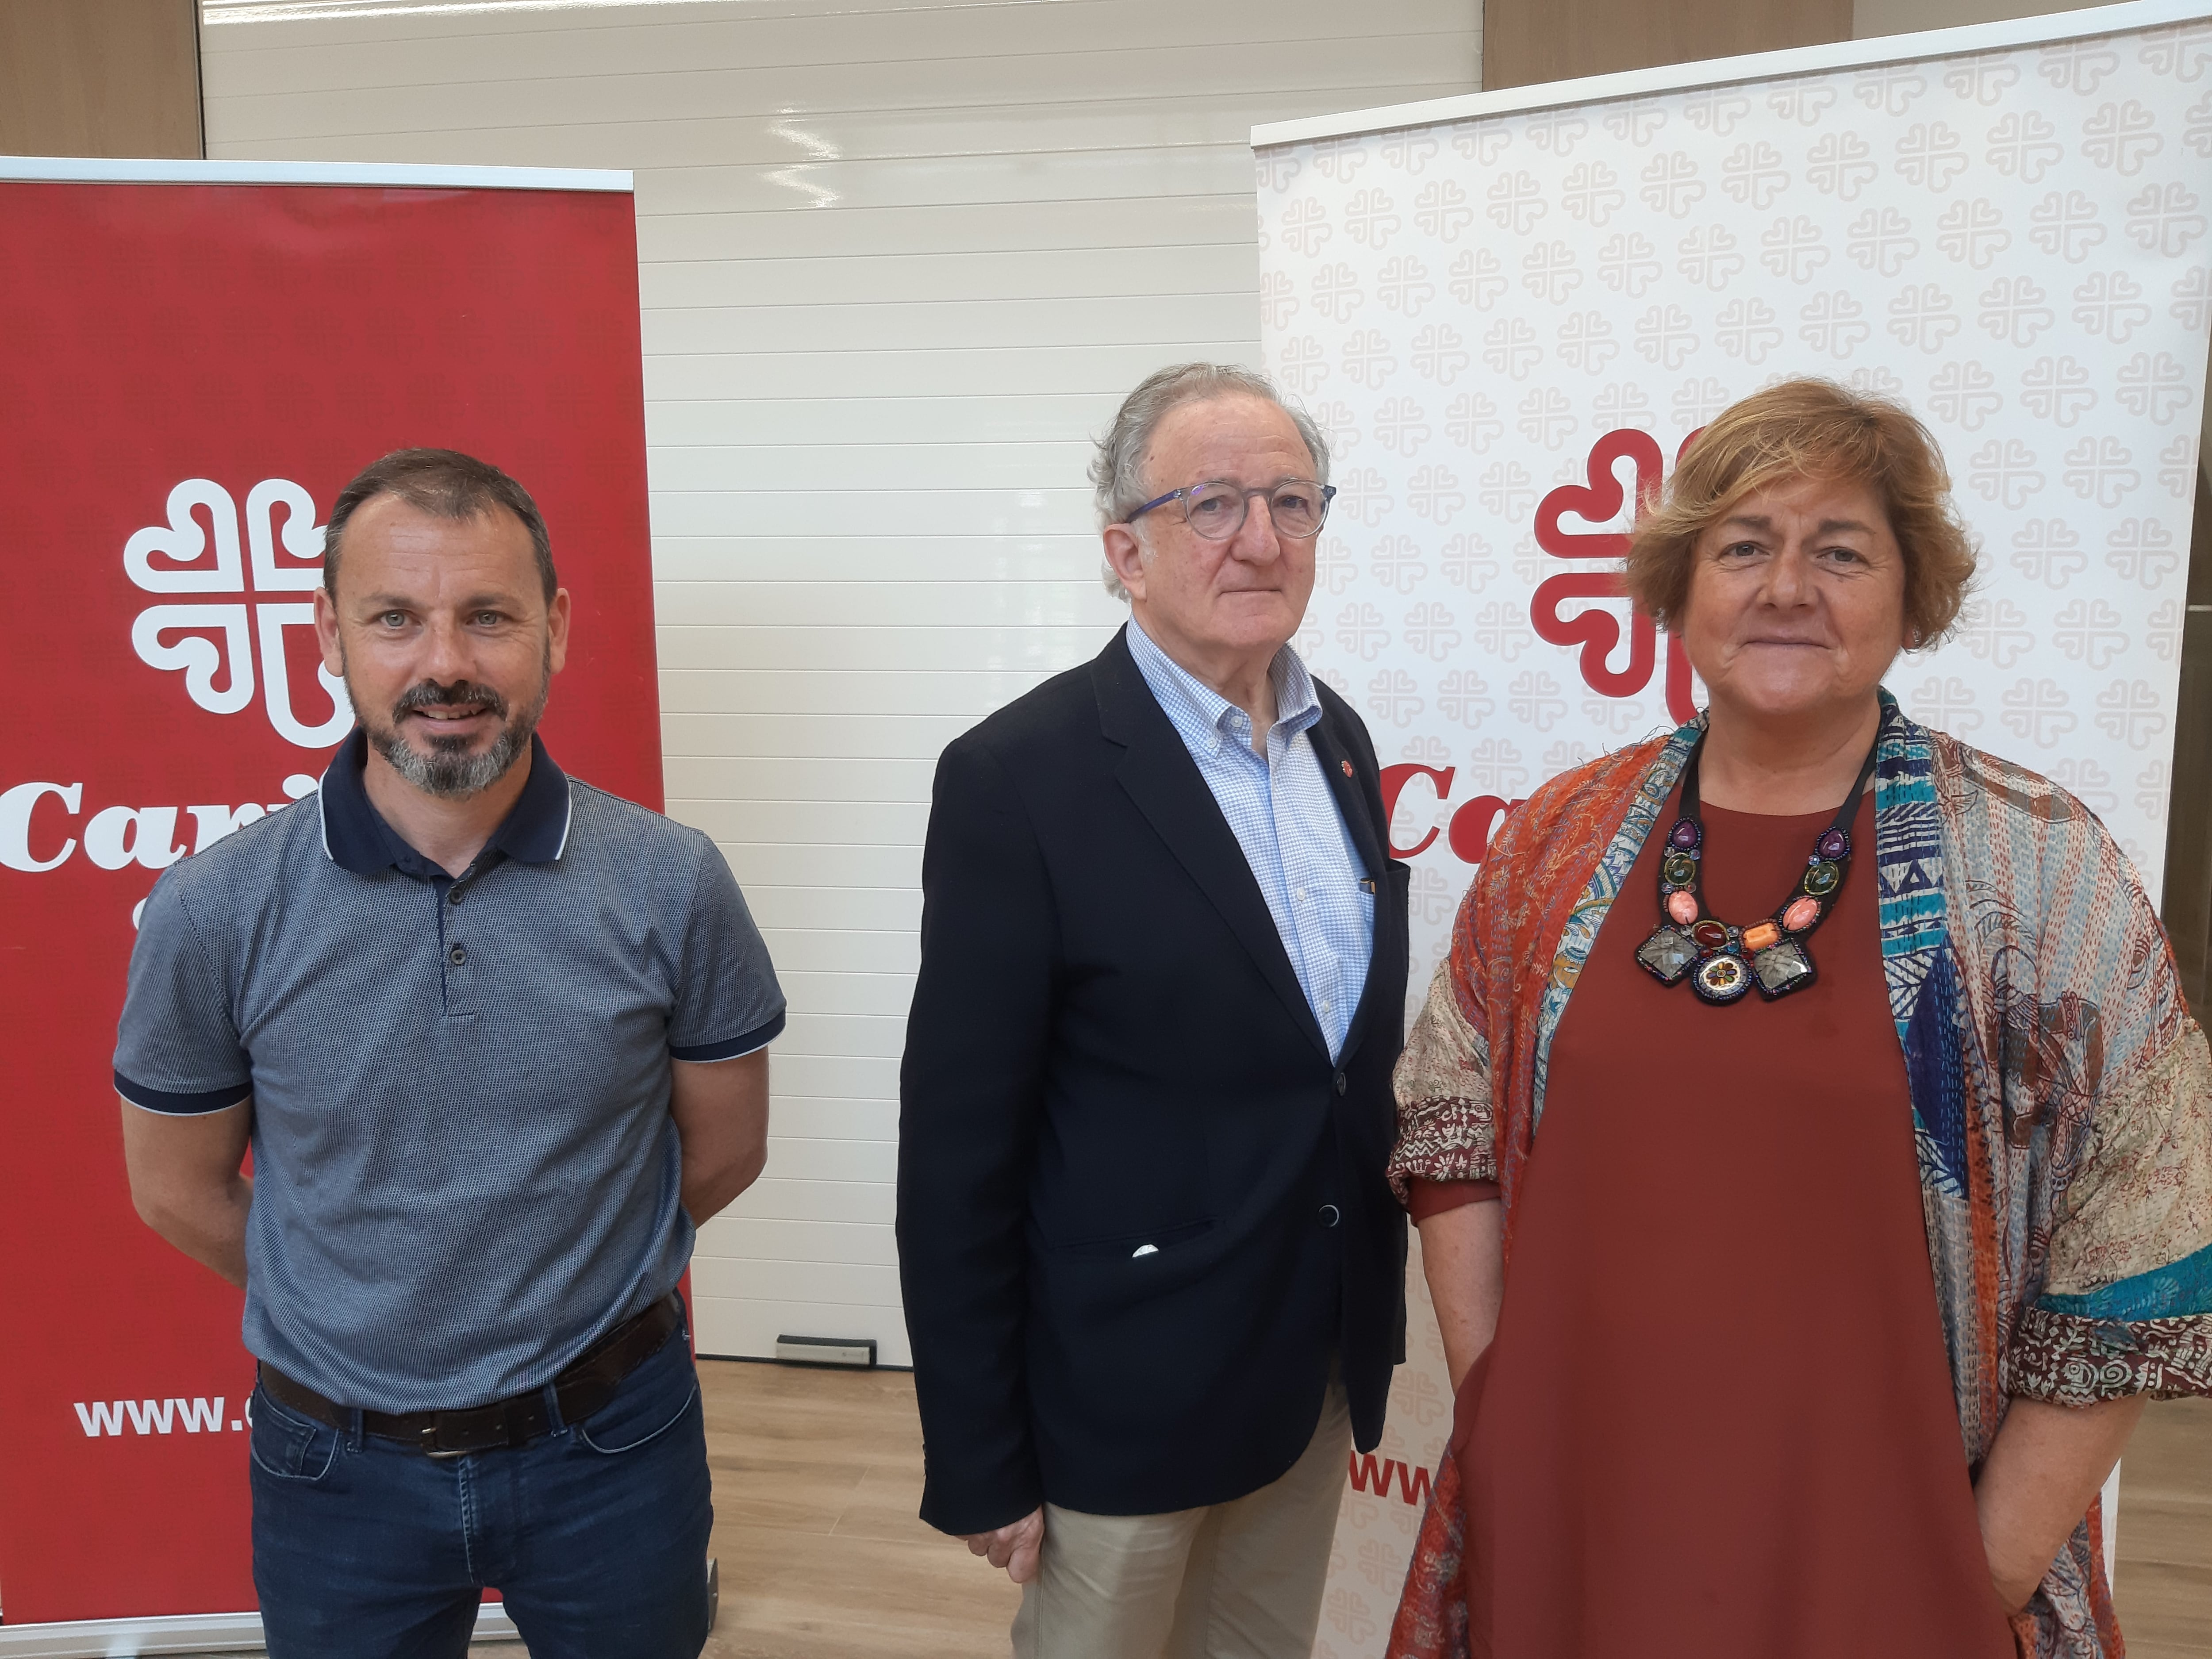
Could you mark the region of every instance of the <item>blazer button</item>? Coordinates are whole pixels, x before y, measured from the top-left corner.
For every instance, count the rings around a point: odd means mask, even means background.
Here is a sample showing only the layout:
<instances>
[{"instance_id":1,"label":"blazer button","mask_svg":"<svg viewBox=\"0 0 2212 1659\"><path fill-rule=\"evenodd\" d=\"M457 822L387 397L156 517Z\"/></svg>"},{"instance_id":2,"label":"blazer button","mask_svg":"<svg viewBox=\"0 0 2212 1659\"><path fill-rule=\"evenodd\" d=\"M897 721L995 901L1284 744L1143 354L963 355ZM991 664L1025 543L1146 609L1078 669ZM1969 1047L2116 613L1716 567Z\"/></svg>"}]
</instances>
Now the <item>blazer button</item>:
<instances>
[{"instance_id":1,"label":"blazer button","mask_svg":"<svg viewBox=\"0 0 2212 1659\"><path fill-rule=\"evenodd\" d=\"M1340 1210L1333 1204L1325 1204L1319 1208L1318 1218L1322 1225L1325 1228L1334 1229L1340 1223Z\"/></svg>"},{"instance_id":2,"label":"blazer button","mask_svg":"<svg viewBox=\"0 0 2212 1659\"><path fill-rule=\"evenodd\" d=\"M1334 1092L1340 1097L1344 1096L1346 1092L1348 1085L1346 1075L1343 1072L1340 1071L1335 1073L1334 1079Z\"/></svg>"}]
</instances>

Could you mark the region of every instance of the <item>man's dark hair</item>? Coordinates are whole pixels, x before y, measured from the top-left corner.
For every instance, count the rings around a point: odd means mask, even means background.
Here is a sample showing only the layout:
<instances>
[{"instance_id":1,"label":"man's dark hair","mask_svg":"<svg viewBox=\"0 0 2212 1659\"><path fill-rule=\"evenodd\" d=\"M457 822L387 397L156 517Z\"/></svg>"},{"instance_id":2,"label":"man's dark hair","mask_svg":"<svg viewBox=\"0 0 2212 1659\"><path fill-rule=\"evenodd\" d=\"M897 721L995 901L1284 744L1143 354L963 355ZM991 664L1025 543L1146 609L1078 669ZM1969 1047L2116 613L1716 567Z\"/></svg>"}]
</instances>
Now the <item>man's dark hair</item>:
<instances>
[{"instance_id":1,"label":"man's dark hair","mask_svg":"<svg viewBox=\"0 0 2212 1659\"><path fill-rule=\"evenodd\" d=\"M545 599L550 605L558 586L544 520L531 495L520 484L495 466L459 452L435 448L410 448L390 453L365 468L343 488L334 503L325 531L324 586L335 598L343 532L355 512L369 500L394 495L422 513L447 520L465 520L504 508L520 520L529 534Z\"/></svg>"}]
</instances>

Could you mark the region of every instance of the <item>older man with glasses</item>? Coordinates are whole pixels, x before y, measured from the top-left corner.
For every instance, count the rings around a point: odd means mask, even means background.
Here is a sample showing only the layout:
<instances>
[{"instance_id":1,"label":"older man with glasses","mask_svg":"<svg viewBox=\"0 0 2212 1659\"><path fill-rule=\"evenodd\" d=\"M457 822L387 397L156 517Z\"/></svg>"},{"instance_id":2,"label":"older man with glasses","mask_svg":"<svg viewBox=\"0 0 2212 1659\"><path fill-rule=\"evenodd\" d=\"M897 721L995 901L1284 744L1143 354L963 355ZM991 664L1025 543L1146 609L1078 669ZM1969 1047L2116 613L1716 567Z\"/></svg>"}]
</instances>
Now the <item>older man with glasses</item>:
<instances>
[{"instance_id":1,"label":"older man with glasses","mask_svg":"<svg viewBox=\"0 0 2212 1659\"><path fill-rule=\"evenodd\" d=\"M1092 465L1110 587L1132 615L1097 659L1039 687L954 742L939 761L924 860L921 962L902 1064L898 1240L928 1462L922 1516L1024 1585L1012 1641L1019 1659L1305 1659L1312 1649L1349 1448L1376 1443L1403 1334L1404 1219L1385 1182L1407 969L1407 866L1390 860L1375 751L1359 717L1290 649L1314 585L1315 545L1332 496L1323 437L1259 374L1192 364L1155 374L1125 400Z\"/></svg>"}]
</instances>

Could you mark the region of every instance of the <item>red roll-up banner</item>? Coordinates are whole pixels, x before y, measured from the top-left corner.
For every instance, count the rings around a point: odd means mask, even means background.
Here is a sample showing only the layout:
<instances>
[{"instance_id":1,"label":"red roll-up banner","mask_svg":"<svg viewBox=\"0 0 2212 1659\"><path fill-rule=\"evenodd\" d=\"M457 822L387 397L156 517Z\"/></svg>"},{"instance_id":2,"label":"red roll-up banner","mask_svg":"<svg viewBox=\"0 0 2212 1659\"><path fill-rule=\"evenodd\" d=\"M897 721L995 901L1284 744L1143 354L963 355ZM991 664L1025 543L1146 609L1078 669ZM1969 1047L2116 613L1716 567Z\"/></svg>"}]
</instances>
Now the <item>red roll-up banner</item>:
<instances>
[{"instance_id":1,"label":"red roll-up banner","mask_svg":"<svg viewBox=\"0 0 2212 1659\"><path fill-rule=\"evenodd\" d=\"M341 688L322 675L310 623L324 519L339 487L365 463L403 446L452 447L496 463L536 495L575 610L572 648L541 729L564 769L657 809L661 799L634 212L628 176L489 170L0 161L0 458L10 623L0 666L0 1616L4 1626L251 1610L245 1405L253 1367L240 1340L240 1295L156 1238L135 1216L124 1175L110 1062L137 908L163 866L309 792L352 720Z\"/></svg>"}]
</instances>

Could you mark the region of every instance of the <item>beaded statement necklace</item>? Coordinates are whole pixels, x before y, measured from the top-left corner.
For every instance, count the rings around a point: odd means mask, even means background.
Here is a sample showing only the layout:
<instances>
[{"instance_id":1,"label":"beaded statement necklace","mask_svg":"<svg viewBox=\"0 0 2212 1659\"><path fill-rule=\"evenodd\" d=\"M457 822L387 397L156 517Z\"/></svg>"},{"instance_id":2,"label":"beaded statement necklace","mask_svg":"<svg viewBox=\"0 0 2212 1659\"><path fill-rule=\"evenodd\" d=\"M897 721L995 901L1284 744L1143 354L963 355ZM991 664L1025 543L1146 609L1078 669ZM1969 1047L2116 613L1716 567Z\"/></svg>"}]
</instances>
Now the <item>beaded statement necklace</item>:
<instances>
[{"instance_id":1,"label":"beaded statement necklace","mask_svg":"<svg viewBox=\"0 0 2212 1659\"><path fill-rule=\"evenodd\" d=\"M1659 866L1658 894L1662 921L1636 951L1636 961L1662 984L1672 987L1686 977L1699 999L1714 1005L1735 1002L1754 986L1770 1001L1812 985L1818 975L1805 941L1832 908L1849 868L1853 849L1849 829L1874 769L1880 740L1869 750L1850 794L1828 827L1818 836L1795 891L1769 918L1741 929L1711 916L1705 908L1701 877L1703 827L1699 814L1699 763L1704 738L1702 733L1683 769L1680 817L1672 828Z\"/></svg>"}]
</instances>

